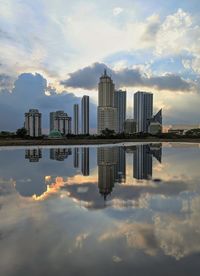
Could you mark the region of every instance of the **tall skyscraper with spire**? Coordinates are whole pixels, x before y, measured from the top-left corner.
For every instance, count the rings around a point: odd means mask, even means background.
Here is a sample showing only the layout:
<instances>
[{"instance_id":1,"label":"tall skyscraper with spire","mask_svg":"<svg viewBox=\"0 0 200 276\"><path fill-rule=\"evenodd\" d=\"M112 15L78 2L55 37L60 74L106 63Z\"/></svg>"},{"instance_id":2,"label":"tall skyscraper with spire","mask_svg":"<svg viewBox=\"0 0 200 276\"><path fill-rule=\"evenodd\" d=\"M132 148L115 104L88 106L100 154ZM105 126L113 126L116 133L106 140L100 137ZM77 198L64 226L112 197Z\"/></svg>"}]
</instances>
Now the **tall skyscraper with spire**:
<instances>
[{"instance_id":1,"label":"tall skyscraper with spire","mask_svg":"<svg viewBox=\"0 0 200 276\"><path fill-rule=\"evenodd\" d=\"M98 86L98 100L97 121L97 130L98 134L101 134L102 130L108 129L112 130L117 131L117 108L115 107L114 100L114 89L115 87L113 81L110 76L107 75L106 68L103 75L100 78L100 80Z\"/></svg>"}]
</instances>

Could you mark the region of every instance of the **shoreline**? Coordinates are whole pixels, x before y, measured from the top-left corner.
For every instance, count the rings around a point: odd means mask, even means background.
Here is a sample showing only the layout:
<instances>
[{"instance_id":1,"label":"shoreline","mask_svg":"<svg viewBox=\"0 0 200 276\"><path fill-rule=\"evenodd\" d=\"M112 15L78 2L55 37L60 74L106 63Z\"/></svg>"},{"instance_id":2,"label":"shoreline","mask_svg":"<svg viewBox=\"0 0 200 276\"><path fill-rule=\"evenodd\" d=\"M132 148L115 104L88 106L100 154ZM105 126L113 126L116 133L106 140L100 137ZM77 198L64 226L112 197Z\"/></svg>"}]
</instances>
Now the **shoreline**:
<instances>
[{"instance_id":1,"label":"shoreline","mask_svg":"<svg viewBox=\"0 0 200 276\"><path fill-rule=\"evenodd\" d=\"M65 146L72 145L93 145L110 144L114 144L130 142L130 143L139 142L156 143L154 142L160 143L165 142L169 142L190 143L200 143L200 138L196 138L190 139L192 138L188 138L174 139L176 138L171 139L167 139L161 138L162 139L156 138L145 138L141 139L90 139L86 140L82 139L53 139L41 140L37 140L31 139L33 140L13 139L4 139L0 140L0 147L7 146L41 146L45 145L49 146L58 145L67 145Z\"/></svg>"}]
</instances>

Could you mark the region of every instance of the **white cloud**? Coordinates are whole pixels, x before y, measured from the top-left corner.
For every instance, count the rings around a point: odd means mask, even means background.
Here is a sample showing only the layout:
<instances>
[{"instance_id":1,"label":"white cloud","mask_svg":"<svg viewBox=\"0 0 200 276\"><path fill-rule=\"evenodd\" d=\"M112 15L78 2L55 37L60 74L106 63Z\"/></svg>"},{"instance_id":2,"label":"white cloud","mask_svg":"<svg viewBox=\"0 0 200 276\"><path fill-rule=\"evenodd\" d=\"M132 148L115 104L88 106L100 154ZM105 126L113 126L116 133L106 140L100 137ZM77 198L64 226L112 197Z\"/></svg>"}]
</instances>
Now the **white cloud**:
<instances>
[{"instance_id":1,"label":"white cloud","mask_svg":"<svg viewBox=\"0 0 200 276\"><path fill-rule=\"evenodd\" d=\"M116 16L123 12L123 9L120 7L115 7L113 10L113 15Z\"/></svg>"}]
</instances>

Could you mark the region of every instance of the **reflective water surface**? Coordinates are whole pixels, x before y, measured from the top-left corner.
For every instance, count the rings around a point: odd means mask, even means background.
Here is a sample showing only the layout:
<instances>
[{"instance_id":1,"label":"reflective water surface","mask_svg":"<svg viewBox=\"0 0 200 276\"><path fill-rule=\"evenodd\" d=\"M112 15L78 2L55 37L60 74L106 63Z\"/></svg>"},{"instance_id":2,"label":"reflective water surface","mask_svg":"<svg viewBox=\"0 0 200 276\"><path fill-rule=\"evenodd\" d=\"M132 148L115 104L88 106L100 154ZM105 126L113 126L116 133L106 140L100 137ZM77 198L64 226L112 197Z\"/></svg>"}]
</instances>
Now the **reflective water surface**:
<instances>
[{"instance_id":1,"label":"reflective water surface","mask_svg":"<svg viewBox=\"0 0 200 276\"><path fill-rule=\"evenodd\" d=\"M32 147L24 149L0 148L0 275L126 275L182 275L199 275L200 263L200 144L191 144L167 143L163 144L145 144L97 147L43 148Z\"/></svg>"}]
</instances>

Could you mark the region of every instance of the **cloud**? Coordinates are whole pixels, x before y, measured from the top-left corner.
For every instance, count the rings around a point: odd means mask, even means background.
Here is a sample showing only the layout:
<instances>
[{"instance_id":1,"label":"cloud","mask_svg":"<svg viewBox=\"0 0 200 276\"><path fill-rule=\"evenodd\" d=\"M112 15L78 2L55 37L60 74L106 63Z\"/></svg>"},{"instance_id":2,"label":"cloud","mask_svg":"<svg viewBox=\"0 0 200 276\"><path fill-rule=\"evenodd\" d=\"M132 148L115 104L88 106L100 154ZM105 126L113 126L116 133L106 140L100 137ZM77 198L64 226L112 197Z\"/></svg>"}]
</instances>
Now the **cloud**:
<instances>
[{"instance_id":1,"label":"cloud","mask_svg":"<svg viewBox=\"0 0 200 276\"><path fill-rule=\"evenodd\" d=\"M28 109L33 108L38 108L42 114L43 124L43 128L49 128L49 112L57 110L63 110L67 112L70 116L73 114L73 104L80 103L81 99L80 97L76 97L73 93L68 93L66 90L59 94L58 95L57 90L47 85L47 80L40 74L22 73L24 74L19 75L15 82L11 91L7 89L7 83L11 84L10 83L10 78L7 76L1 75L0 80L1 89L0 96L0 130L15 130L18 128L23 126L24 118L24 113L28 111ZM96 107L94 103L90 102L91 107L90 118L91 119L90 124L91 128L96 128ZM49 96L45 95L48 91Z\"/></svg>"},{"instance_id":2,"label":"cloud","mask_svg":"<svg viewBox=\"0 0 200 276\"><path fill-rule=\"evenodd\" d=\"M109 68L105 64L101 63L95 63L90 66L78 70L74 72L69 74L69 79L60 82L66 87L80 88L89 89L93 89L97 88L97 84L99 80L99 78L102 74L105 68L106 68L108 72L112 77L117 87L138 87L138 86L151 88L155 88L159 90L184 91L191 91L193 88L193 83L182 79L179 75L171 74L167 74L160 76L148 76L140 71L139 69L134 69L124 68L118 71L113 70Z\"/></svg>"},{"instance_id":3,"label":"cloud","mask_svg":"<svg viewBox=\"0 0 200 276\"><path fill-rule=\"evenodd\" d=\"M123 12L123 9L120 7L115 7L113 10L113 14L114 16L118 16L119 14Z\"/></svg>"}]
</instances>

